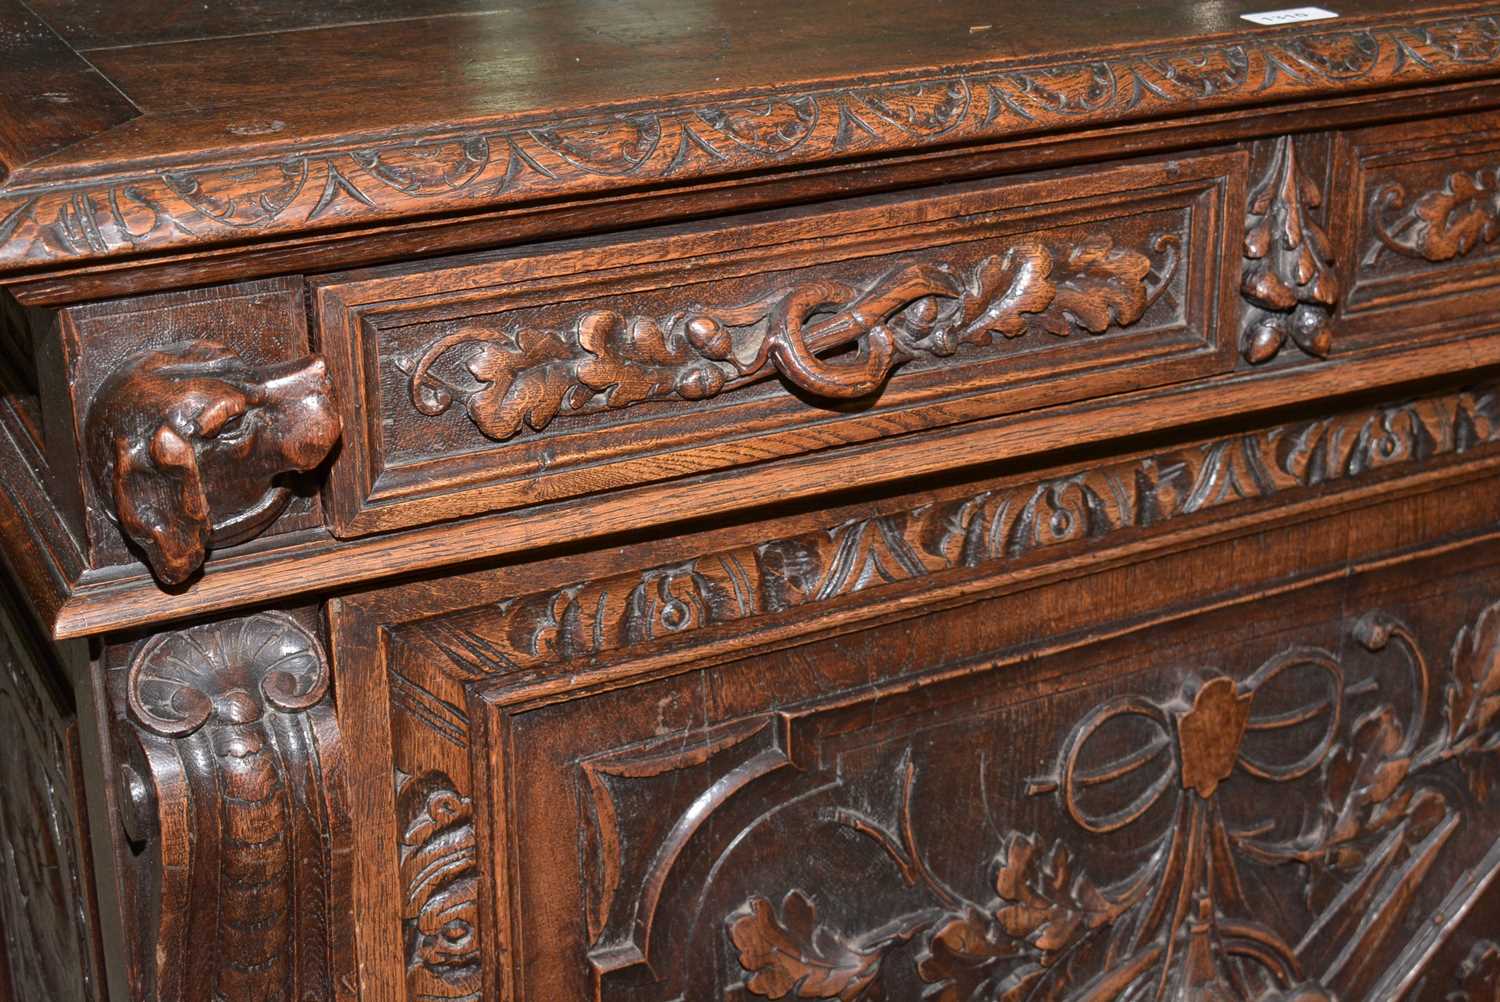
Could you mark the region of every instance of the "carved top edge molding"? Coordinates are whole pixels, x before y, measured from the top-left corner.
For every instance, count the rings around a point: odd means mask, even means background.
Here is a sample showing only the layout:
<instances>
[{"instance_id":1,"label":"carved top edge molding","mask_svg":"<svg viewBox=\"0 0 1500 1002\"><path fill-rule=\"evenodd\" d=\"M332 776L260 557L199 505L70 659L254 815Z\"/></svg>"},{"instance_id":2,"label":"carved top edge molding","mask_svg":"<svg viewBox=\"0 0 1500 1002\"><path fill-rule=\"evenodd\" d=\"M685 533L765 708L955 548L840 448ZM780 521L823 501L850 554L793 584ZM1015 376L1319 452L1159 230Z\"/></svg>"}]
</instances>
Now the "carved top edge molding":
<instances>
[{"instance_id":1,"label":"carved top edge molding","mask_svg":"<svg viewBox=\"0 0 1500 1002\"><path fill-rule=\"evenodd\" d=\"M381 144L318 150L290 149L276 158L209 166L188 163L100 180L18 186L0 197L0 269L53 261L104 258L326 226L375 222L408 213L480 209L521 199L563 196L656 180L692 181L741 171L805 164L837 156L868 155L1262 102L1482 75L1500 65L1500 17L1467 13L1413 24L1409 19L1306 33L1278 33L1225 42L1145 49L1082 61L979 68L956 74L813 89L791 89L710 105L679 105L527 123L492 123L461 134L408 133Z\"/></svg>"}]
</instances>

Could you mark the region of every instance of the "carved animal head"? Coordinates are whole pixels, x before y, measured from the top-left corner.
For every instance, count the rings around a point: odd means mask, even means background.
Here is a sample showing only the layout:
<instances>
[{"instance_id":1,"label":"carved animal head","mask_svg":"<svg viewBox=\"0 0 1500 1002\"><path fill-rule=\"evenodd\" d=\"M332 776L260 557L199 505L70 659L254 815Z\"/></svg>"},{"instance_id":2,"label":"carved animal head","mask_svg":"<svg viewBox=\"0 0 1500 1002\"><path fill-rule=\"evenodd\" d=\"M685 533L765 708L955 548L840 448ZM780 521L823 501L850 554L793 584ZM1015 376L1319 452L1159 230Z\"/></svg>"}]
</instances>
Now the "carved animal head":
<instances>
[{"instance_id":1,"label":"carved animal head","mask_svg":"<svg viewBox=\"0 0 1500 1002\"><path fill-rule=\"evenodd\" d=\"M228 347L201 340L143 352L126 360L103 384L90 405L85 432L90 465L100 499L164 584L181 584L200 568L210 546L239 543L260 533L281 513L292 493L281 481L284 474L313 470L326 459L340 438L341 428L324 362L316 357L268 366L250 366Z\"/></svg>"}]
</instances>

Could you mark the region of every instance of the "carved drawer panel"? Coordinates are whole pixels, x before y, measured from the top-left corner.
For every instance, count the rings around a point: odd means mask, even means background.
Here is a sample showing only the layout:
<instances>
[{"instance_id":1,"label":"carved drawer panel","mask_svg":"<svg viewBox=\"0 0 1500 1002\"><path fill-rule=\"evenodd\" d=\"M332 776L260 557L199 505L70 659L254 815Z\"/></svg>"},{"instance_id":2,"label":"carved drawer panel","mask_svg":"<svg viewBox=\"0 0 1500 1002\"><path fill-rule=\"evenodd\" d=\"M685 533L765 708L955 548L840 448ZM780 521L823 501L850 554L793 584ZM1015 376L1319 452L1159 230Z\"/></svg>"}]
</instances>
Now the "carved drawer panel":
<instances>
[{"instance_id":1,"label":"carved drawer panel","mask_svg":"<svg viewBox=\"0 0 1500 1002\"><path fill-rule=\"evenodd\" d=\"M1333 215L1342 222L1338 256L1348 292L1340 317L1340 346L1447 335L1460 337L1471 326L1453 322L1474 316L1491 317L1499 300L1500 270L1495 266L1500 252L1500 114L1490 113L1459 118L1370 128L1341 134L1335 144Z\"/></svg>"},{"instance_id":2,"label":"carved drawer panel","mask_svg":"<svg viewBox=\"0 0 1500 1002\"><path fill-rule=\"evenodd\" d=\"M1228 369L1235 342L1220 316L1229 307L1226 208L1243 200L1243 154L1227 153L1061 174L1039 181L975 184L691 226L500 253L421 270L394 269L325 278L314 288L322 336L346 409L347 440L333 471L332 510L335 532L353 534L555 499L863 442L1022 408L1200 376Z\"/></svg>"}]
</instances>

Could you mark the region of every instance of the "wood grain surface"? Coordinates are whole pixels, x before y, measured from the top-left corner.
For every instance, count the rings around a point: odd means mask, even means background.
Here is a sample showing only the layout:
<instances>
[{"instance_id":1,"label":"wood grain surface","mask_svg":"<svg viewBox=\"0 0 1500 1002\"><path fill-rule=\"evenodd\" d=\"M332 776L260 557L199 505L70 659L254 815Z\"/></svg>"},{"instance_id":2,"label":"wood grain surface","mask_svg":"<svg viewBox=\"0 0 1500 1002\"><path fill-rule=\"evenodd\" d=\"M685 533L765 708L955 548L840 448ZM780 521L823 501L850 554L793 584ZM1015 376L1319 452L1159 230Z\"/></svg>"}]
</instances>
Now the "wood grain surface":
<instances>
[{"instance_id":1,"label":"wood grain surface","mask_svg":"<svg viewBox=\"0 0 1500 1002\"><path fill-rule=\"evenodd\" d=\"M1500 960L1500 3L1352 0L1305 24L1253 25L1256 0L847 2L368 0L0 0L0 733L13 740L0 761L0 1002L880 1002L1495 1002Z\"/></svg>"}]
</instances>

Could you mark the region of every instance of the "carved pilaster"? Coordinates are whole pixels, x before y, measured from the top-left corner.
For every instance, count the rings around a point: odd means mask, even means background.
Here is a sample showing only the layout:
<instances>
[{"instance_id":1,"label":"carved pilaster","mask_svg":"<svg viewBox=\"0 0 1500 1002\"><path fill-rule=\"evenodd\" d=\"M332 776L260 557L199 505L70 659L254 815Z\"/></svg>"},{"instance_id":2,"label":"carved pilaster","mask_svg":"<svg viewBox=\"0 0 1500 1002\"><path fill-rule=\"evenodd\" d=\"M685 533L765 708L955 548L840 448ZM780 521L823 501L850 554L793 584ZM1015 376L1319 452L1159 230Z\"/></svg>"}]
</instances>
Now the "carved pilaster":
<instances>
[{"instance_id":1,"label":"carved pilaster","mask_svg":"<svg viewBox=\"0 0 1500 1002\"><path fill-rule=\"evenodd\" d=\"M145 642L130 661L124 695L136 731L122 771L121 798L127 834L147 849L138 911L154 927L140 936L145 996L159 1002L353 1000L358 994L352 931L351 870L343 754L329 692L330 672L320 643L306 627L283 613L264 614L162 634Z\"/></svg>"},{"instance_id":2,"label":"carved pilaster","mask_svg":"<svg viewBox=\"0 0 1500 1002\"><path fill-rule=\"evenodd\" d=\"M251 366L224 345L199 340L146 351L127 359L111 374L90 403L86 426L89 468L101 503L165 585L180 585L199 570L210 548L244 542L262 533L283 512L292 495L282 475L310 471L326 461L342 431L324 361L316 356L270 366Z\"/></svg>"},{"instance_id":3,"label":"carved pilaster","mask_svg":"<svg viewBox=\"0 0 1500 1002\"><path fill-rule=\"evenodd\" d=\"M1275 356L1289 337L1302 351L1317 357L1326 357L1332 346L1331 314L1340 294L1339 282L1332 268L1333 254L1327 234L1309 212L1323 204L1321 189L1299 165L1297 141L1289 135L1273 140L1269 163L1250 194L1244 249L1245 260L1241 290L1247 304L1241 352L1249 362L1259 364Z\"/></svg>"}]
</instances>

